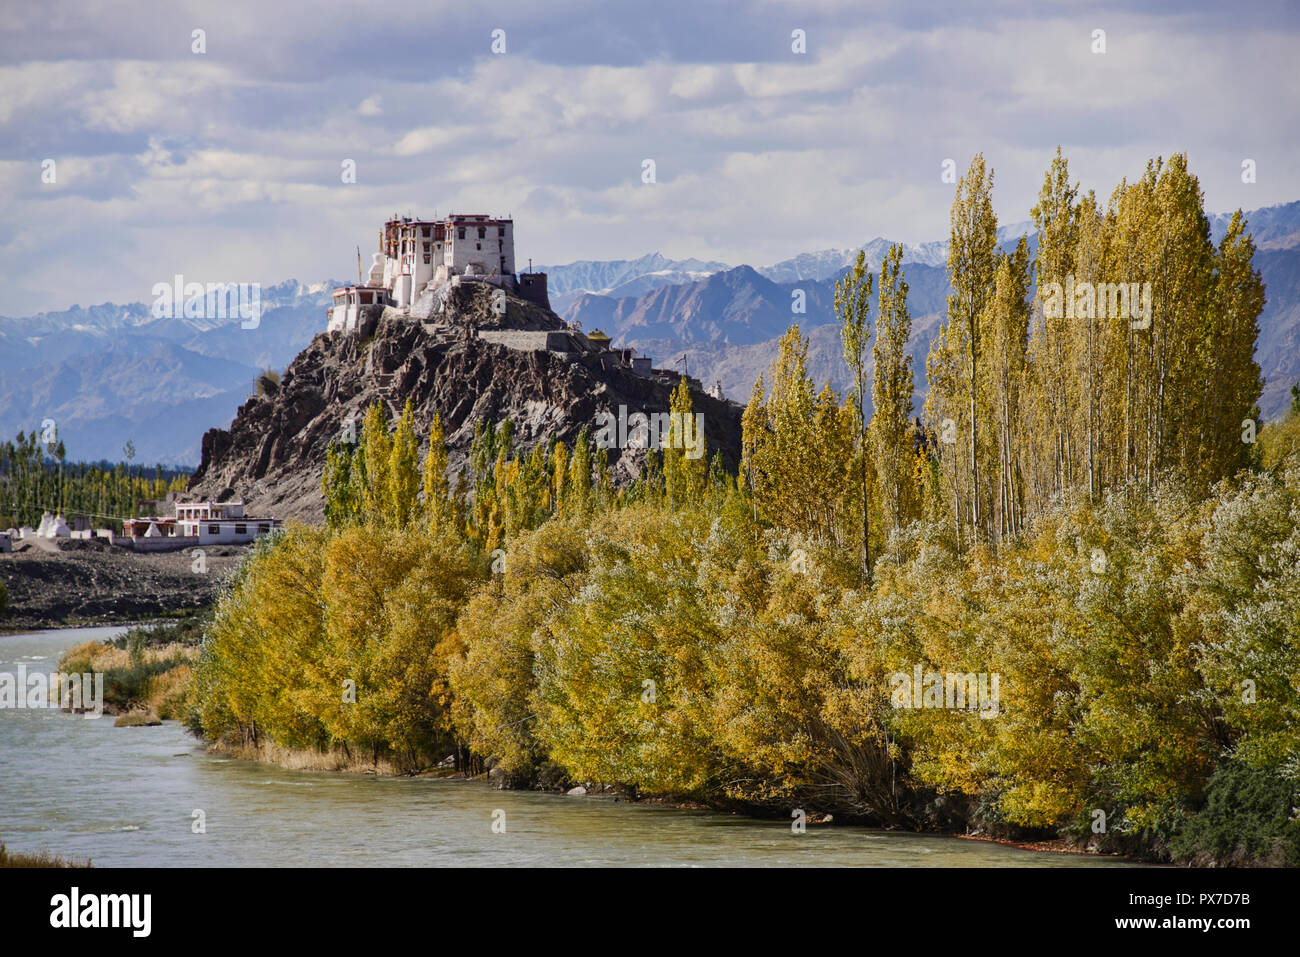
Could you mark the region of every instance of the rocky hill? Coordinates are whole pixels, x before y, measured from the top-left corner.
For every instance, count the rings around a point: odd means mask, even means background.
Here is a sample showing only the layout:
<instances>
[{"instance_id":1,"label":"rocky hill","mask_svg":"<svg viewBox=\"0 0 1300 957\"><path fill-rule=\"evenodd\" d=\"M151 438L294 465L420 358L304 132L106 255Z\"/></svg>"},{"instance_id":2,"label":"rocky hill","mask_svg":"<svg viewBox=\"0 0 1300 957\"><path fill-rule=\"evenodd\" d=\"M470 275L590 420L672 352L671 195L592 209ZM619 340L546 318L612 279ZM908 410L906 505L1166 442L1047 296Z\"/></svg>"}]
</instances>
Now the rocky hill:
<instances>
[{"instance_id":1,"label":"rocky hill","mask_svg":"<svg viewBox=\"0 0 1300 957\"><path fill-rule=\"evenodd\" d=\"M191 494L220 501L243 498L249 514L318 521L324 516L320 482L327 447L352 421L358 431L367 407L380 400L395 418L408 399L413 403L417 432L426 437L435 412L442 417L453 475L465 462L477 422L514 420L517 444L527 449L554 436L570 444L585 426L596 432L598 412L665 412L680 375L663 370L647 377L633 373L615 354L584 349L585 339L566 334L563 320L547 309L508 295L504 316L493 313L491 287L465 283L452 291L445 311L433 321L419 321L389 308L371 307L368 334L320 333L290 365L277 385L242 404L229 429L210 429L202 438L201 463L190 484ZM739 457L741 406L705 395L692 382L694 409L704 414L709 457L718 449L733 469ZM645 452L613 448L607 452L616 482L625 483L638 476ZM534 342L552 332L548 349Z\"/></svg>"}]
</instances>

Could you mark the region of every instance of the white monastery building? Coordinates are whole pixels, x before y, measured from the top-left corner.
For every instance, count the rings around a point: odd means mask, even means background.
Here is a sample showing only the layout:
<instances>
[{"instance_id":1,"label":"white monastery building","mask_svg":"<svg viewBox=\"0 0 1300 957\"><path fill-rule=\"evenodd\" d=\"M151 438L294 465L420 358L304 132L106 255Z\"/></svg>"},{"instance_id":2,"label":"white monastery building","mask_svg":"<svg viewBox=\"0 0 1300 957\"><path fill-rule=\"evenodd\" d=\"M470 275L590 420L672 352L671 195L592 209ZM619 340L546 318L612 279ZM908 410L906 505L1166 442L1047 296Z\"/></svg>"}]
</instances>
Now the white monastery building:
<instances>
[{"instance_id":1,"label":"white monastery building","mask_svg":"<svg viewBox=\"0 0 1300 957\"><path fill-rule=\"evenodd\" d=\"M547 305L545 273L515 274L513 219L493 218L485 214L452 214L443 219L392 218L384 224L366 281L333 290L334 303L329 311L328 331L356 331L362 306L385 305L407 312L424 296L438 292L463 281L485 282Z\"/></svg>"}]
</instances>

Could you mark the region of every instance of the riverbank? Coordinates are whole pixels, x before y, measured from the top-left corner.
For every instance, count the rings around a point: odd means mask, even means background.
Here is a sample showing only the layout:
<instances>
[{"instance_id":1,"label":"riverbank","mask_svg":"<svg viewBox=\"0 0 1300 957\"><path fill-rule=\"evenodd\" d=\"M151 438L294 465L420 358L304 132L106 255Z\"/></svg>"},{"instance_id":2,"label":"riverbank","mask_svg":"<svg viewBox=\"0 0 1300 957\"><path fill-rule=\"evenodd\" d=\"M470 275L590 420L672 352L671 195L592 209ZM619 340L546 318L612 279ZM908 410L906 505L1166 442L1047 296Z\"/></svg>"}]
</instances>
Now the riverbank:
<instances>
[{"instance_id":1,"label":"riverbank","mask_svg":"<svg viewBox=\"0 0 1300 957\"><path fill-rule=\"evenodd\" d=\"M97 870L124 867L542 867L1022 867L1034 868L1127 866L1111 859L1043 854L941 836L837 826L812 826L794 834L789 822L594 794L579 798L533 791L499 791L484 780L450 779L438 772L414 777L292 771L203 749L178 721L151 728L114 728L110 719L90 720L46 710L24 710L0 715L0 748L8 774L0 777L0 838L13 854L47 853L71 861L92 861ZM0 637L0 671L48 664L90 635Z\"/></svg>"},{"instance_id":2,"label":"riverbank","mask_svg":"<svg viewBox=\"0 0 1300 957\"><path fill-rule=\"evenodd\" d=\"M468 780L438 767L414 776L298 771L205 749L178 720L147 728L115 728L111 719L92 720L51 709L15 709L0 713L0 747L8 772L0 778L0 839L12 854L47 854L73 862L91 861L95 867L621 867L1012 867L1039 868L1128 866L1125 862L1089 856L1026 853L1013 848L915 833L810 824L803 834L793 833L788 816L759 819L656 798L631 801L620 793L565 797L562 793L495 789L484 777ZM0 672L51 670L62 655L89 641L122 637L122 629L99 628L0 636Z\"/></svg>"},{"instance_id":3,"label":"riverbank","mask_svg":"<svg viewBox=\"0 0 1300 957\"><path fill-rule=\"evenodd\" d=\"M211 606L217 595L248 552L248 546L220 546L205 548L201 564L189 551L141 553L110 545L101 539L58 541L56 552L38 548L29 542L19 543L14 552L0 555L0 582L7 592L7 607L0 614L0 634L111 624L137 624L162 619L185 618Z\"/></svg>"},{"instance_id":4,"label":"riverbank","mask_svg":"<svg viewBox=\"0 0 1300 957\"><path fill-rule=\"evenodd\" d=\"M984 832L949 815L952 827L940 822L908 828L888 828L870 816L838 806L820 805L807 797L793 797L786 801L707 803L693 797L670 794L644 794L625 787L575 780L555 766L545 766L529 781L512 781L493 766L477 773L458 769L455 754L423 768L400 762L391 755L343 744L329 750L290 748L263 737L259 740L201 740L206 753L290 772L320 772L381 778L435 778L490 784L499 792L613 799L627 805L709 813L789 825L792 806L805 811L802 821L806 828L868 829L882 833L923 834L991 843L1020 850L1101 859L1126 860L1124 855L1089 844L1080 847L1066 838L1032 834L1014 829L1000 835ZM66 651L58 664L62 671L102 671L105 675L105 714L120 714L118 725L156 724L159 719L175 719L191 727L186 705L186 691L201 629L195 625L166 624L155 629L134 629L105 642L87 642Z\"/></svg>"},{"instance_id":5,"label":"riverbank","mask_svg":"<svg viewBox=\"0 0 1300 957\"><path fill-rule=\"evenodd\" d=\"M240 744L225 742L204 742L207 752L236 759L260 763L291 771L331 772L395 777L404 776L409 777L420 776L402 771L391 761L386 758L374 760L364 755L340 749L327 752L316 750L297 750L266 742Z\"/></svg>"},{"instance_id":6,"label":"riverbank","mask_svg":"<svg viewBox=\"0 0 1300 957\"><path fill-rule=\"evenodd\" d=\"M463 773L453 768L451 755L436 767L415 771L403 770L385 758L374 759L345 749L324 752L317 750L297 750L262 741L256 745L205 741L206 752L237 760L274 767L283 771L373 776L383 778L431 778L492 785L497 792L538 794L559 797L604 799L631 806L687 812L700 812L759 822L785 821L791 817L787 807L748 805L741 807L712 805L689 798L670 795L634 795L625 788L591 783L580 784L557 778L550 784L519 788L504 787L492 771L476 774ZM1100 850L1093 845L1079 846L1063 838L1040 839L999 837L941 828L914 830L880 828L866 824L859 818L809 809L803 820L805 827L820 830L832 828L859 831L864 829L881 834L914 834L984 843L1034 853L1136 864L1156 863Z\"/></svg>"}]
</instances>

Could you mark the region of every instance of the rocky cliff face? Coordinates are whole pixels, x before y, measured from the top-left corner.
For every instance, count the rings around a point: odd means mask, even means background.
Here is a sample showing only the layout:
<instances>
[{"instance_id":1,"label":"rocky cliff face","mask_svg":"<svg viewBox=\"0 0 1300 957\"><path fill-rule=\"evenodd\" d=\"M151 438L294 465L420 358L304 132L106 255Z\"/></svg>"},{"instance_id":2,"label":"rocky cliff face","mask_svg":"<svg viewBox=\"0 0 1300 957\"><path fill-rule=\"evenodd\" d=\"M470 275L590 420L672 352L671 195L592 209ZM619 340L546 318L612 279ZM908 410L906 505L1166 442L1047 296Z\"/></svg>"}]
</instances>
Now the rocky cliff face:
<instances>
[{"instance_id":1,"label":"rocky cliff face","mask_svg":"<svg viewBox=\"0 0 1300 957\"><path fill-rule=\"evenodd\" d=\"M678 379L674 373L637 376L611 353L521 350L477 336L480 331L523 330L539 333L564 329L563 322L551 311L508 295L504 316L495 314L491 288L468 284L457 288L436 322L419 322L387 308L374 318L370 335L319 334L288 368L278 385L242 405L229 429L210 429L202 439L202 461L190 484L190 494L219 501L242 498L250 515L318 521L323 518L321 479L327 446L353 422L358 433L368 405L381 400L395 418L409 398L414 407L417 432L426 438L434 413L442 415L452 473L461 470L478 422L514 420L517 446L529 448L554 436L570 445L584 426L596 432L598 412L665 412ZM693 390L694 411L703 413L709 458L718 449L731 469L739 462L741 406ZM639 474L644 451L611 449L607 453L616 482L626 483Z\"/></svg>"}]
</instances>

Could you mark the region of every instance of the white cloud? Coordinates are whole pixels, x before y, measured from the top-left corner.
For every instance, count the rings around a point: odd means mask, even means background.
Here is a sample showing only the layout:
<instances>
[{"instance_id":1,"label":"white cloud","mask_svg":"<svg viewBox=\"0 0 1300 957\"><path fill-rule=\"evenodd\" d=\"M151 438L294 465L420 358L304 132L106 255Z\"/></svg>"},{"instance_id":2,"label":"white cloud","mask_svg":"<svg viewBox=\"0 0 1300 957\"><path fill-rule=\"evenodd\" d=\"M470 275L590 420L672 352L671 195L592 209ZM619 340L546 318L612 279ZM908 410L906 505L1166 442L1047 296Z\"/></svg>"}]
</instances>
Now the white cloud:
<instances>
[{"instance_id":1,"label":"white cloud","mask_svg":"<svg viewBox=\"0 0 1300 957\"><path fill-rule=\"evenodd\" d=\"M270 8L209 27L207 57L189 56L184 23L94 19L97 43L84 45L82 20L59 14L54 35L32 17L1 27L0 138L0 267L14 285L4 310L12 314L116 297L133 298L155 271L313 280L355 269L355 246L370 247L381 219L392 212L470 209L516 213L520 257L548 262L636 256L651 251L761 265L808 250L855 245L876 235L916 242L945 236L952 187L939 181L939 163L951 156L962 169L977 150L997 169L996 208L1006 222L1026 219L1054 147L1061 142L1077 178L1104 197L1121 177L1138 175L1148 157L1188 149L1212 210L1293 200L1300 175L1295 124L1300 95L1292 76L1296 30L1218 12L1153 16L1098 9L1109 37L1105 56L1087 52L1093 22L1038 11L976 16L961 8L927 19L905 8L759 3L744 20L668 0L659 24L640 9L603 21L575 0L510 28L510 54L492 57L482 25L422 10L408 34L395 38L326 3L308 23ZM338 57L381 36L406 48L348 59ZM47 155L59 160L58 189L41 189L38 164ZM1260 182L1246 189L1237 175L1245 155L1260 162ZM797 26L808 30L808 54L792 55L787 36ZM74 242L96 265L69 271L66 252ZM642 186L640 163L654 157L660 182ZM357 184L339 181L343 159L357 162ZM51 61L52 35L77 58ZM439 44L417 40L437 23Z\"/></svg>"},{"instance_id":2,"label":"white cloud","mask_svg":"<svg viewBox=\"0 0 1300 957\"><path fill-rule=\"evenodd\" d=\"M195 102L206 95L240 85L240 80L228 68L200 58L189 61L158 63L130 61L115 64L111 67L110 86L86 90L81 99L81 115L88 130L106 130L118 133L142 131L190 129L205 122L204 104Z\"/></svg>"},{"instance_id":3,"label":"white cloud","mask_svg":"<svg viewBox=\"0 0 1300 957\"><path fill-rule=\"evenodd\" d=\"M463 128L441 127L430 126L412 130L401 137L393 147L393 151L397 156L407 157L428 153L454 144L468 132Z\"/></svg>"}]
</instances>

